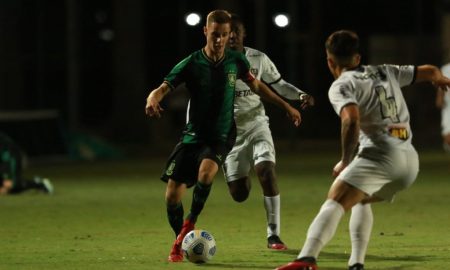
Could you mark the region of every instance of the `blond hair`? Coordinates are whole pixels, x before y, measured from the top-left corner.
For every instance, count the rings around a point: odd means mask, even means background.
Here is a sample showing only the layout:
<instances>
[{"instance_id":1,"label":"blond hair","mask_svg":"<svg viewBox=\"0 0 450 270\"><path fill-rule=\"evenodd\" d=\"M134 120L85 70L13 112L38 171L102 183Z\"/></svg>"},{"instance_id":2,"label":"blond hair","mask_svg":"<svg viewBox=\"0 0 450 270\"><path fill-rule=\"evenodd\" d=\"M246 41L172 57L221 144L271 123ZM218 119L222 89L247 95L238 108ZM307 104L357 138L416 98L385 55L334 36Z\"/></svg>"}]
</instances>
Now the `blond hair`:
<instances>
[{"instance_id":1,"label":"blond hair","mask_svg":"<svg viewBox=\"0 0 450 270\"><path fill-rule=\"evenodd\" d=\"M229 12L225 10L213 10L207 15L207 19L206 24L209 25L212 23L224 24L229 23L231 24L231 16Z\"/></svg>"}]
</instances>

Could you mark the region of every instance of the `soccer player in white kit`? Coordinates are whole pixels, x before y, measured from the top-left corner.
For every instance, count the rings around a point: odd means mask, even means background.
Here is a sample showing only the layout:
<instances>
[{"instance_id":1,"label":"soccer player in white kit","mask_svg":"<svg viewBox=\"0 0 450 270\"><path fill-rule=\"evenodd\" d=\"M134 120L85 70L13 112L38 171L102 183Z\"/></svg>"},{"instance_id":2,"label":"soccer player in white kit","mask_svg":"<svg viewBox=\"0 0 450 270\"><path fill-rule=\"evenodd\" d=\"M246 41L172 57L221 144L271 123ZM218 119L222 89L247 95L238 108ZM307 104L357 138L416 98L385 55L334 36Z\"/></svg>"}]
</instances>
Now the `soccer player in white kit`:
<instances>
[{"instance_id":1,"label":"soccer player in white kit","mask_svg":"<svg viewBox=\"0 0 450 270\"><path fill-rule=\"evenodd\" d=\"M436 104L439 109L441 109L441 132L443 140L443 146L446 152L450 153L450 92L440 89L436 96ZM446 76L450 78L450 62L441 68L442 73Z\"/></svg>"},{"instance_id":2,"label":"soccer player in white kit","mask_svg":"<svg viewBox=\"0 0 450 270\"><path fill-rule=\"evenodd\" d=\"M242 81L236 80L235 105L234 112L237 129L237 137L235 145L228 155L223 166L225 176L231 195L236 202L244 202L248 197L251 186L249 171L254 167L263 191L267 222L267 248L282 250L287 248L280 238L280 196L275 174L275 151L268 120L263 104L259 96L254 94ZM231 49L244 52L251 66L251 72L259 79L264 81L284 97L291 100L302 100L302 109L314 105L314 99L309 95L283 80L276 67L266 54L257 50L248 47L244 47L243 42L245 35L245 28L241 19L236 15L232 13L232 22L231 33L228 45Z\"/></svg>"},{"instance_id":3,"label":"soccer player in white kit","mask_svg":"<svg viewBox=\"0 0 450 270\"><path fill-rule=\"evenodd\" d=\"M418 154L411 143L412 135L409 122L409 112L400 88L416 82L428 81L441 88L450 87L450 79L444 76L436 66L429 65L413 66L382 65L374 66L360 66L359 39L356 33L346 30L341 30L330 35L325 44L329 69L335 79L330 88L328 93L331 104L341 120L341 136L342 154L341 159L333 169L334 181L329 191L327 199L308 229L306 240L296 260L276 269L281 270L317 270L316 261L321 250L332 238L341 219L346 211L351 210L349 227L352 249L348 265L350 270L363 270L366 251L373 223L373 217L370 202L391 201L396 193L407 188L415 181L419 168Z\"/></svg>"}]
</instances>

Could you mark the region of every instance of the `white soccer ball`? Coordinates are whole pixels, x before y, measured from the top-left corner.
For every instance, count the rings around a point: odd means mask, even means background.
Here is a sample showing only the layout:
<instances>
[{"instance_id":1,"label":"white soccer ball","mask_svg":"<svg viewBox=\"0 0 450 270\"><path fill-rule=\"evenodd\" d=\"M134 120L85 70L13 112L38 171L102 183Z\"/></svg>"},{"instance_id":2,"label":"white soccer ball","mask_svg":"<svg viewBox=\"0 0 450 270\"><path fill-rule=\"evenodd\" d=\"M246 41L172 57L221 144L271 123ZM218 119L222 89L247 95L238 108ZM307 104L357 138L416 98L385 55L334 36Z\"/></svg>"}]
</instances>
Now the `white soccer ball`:
<instances>
[{"instance_id":1,"label":"white soccer ball","mask_svg":"<svg viewBox=\"0 0 450 270\"><path fill-rule=\"evenodd\" d=\"M185 256L190 262L199 264L200 263L205 263L211 259L214 255L216 251L216 243L214 238L211 233L200 229L196 229L198 230L193 230L188 233L184 238L182 244L182 250Z\"/></svg>"}]
</instances>

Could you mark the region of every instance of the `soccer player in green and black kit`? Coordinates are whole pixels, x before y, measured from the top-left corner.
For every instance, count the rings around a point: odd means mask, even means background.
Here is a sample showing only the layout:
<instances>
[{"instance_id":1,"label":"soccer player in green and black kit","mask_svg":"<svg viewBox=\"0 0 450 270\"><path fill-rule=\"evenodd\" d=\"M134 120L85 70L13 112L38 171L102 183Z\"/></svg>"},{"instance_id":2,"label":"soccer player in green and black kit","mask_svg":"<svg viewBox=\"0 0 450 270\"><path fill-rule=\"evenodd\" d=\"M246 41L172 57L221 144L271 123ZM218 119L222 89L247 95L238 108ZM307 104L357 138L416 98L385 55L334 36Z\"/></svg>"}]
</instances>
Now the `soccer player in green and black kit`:
<instances>
[{"instance_id":1,"label":"soccer player in green and black kit","mask_svg":"<svg viewBox=\"0 0 450 270\"><path fill-rule=\"evenodd\" d=\"M22 177L22 152L17 144L8 136L0 131L0 195L17 194L32 189L38 190L48 194L53 194L53 187L50 181L45 178L35 177L32 179L26 179Z\"/></svg>"},{"instance_id":2,"label":"soccer player in green and black kit","mask_svg":"<svg viewBox=\"0 0 450 270\"><path fill-rule=\"evenodd\" d=\"M237 79L244 81L250 88L254 92L285 110L296 126L300 124L301 118L300 113L253 76L250 72L250 66L244 54L226 49L230 33L231 15L225 10L216 10L209 13L204 31L206 38L206 44L204 48L193 53L176 65L164 79L163 83L149 94L145 110L147 115L160 117L163 110L159 104L168 92L184 82L190 93L190 101L188 111L188 121L185 127L180 141L169 158L164 173L161 178L167 185L165 197L169 222L177 237L172 247L168 260L172 262L179 262L183 260L183 255L181 251L181 243L185 235L193 229L198 216L203 208L209 194L214 177L234 144L236 133L234 118L234 107L235 85ZM183 223L184 211L181 199L186 189L194 186L192 201L190 212Z\"/></svg>"}]
</instances>

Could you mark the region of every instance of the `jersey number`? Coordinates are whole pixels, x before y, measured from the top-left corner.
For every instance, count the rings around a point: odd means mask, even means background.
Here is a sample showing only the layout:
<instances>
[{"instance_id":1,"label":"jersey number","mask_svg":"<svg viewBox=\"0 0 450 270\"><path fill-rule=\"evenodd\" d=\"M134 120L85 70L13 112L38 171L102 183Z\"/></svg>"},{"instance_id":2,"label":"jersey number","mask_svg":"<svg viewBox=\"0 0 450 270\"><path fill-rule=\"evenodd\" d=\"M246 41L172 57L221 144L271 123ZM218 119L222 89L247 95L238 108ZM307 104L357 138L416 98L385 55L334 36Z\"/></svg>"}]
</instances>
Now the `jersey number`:
<instances>
[{"instance_id":1,"label":"jersey number","mask_svg":"<svg viewBox=\"0 0 450 270\"><path fill-rule=\"evenodd\" d=\"M387 97L387 93L385 88L382 86L377 86L376 85L375 90L378 94L381 105L381 114L383 118L390 118L392 122L396 123L399 122L398 112L397 109L395 99L394 97Z\"/></svg>"}]
</instances>

